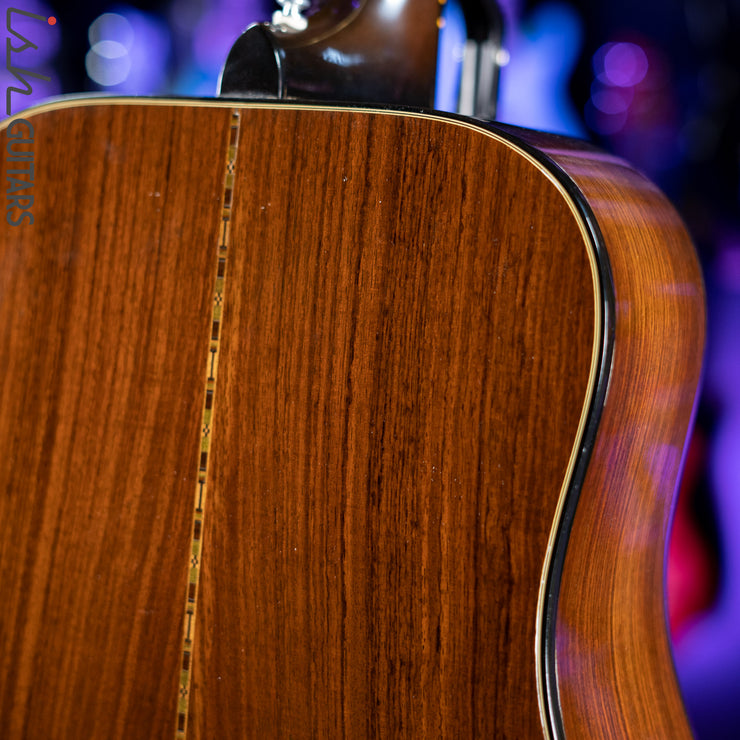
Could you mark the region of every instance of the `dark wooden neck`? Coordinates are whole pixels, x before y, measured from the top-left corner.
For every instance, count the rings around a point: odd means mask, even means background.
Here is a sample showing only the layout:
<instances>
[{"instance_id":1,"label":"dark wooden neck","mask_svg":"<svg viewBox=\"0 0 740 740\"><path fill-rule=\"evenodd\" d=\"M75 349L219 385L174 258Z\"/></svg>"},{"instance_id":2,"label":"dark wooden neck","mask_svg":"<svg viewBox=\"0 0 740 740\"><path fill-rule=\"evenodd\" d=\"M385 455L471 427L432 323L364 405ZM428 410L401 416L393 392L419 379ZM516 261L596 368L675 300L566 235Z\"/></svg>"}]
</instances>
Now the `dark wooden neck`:
<instances>
[{"instance_id":1,"label":"dark wooden neck","mask_svg":"<svg viewBox=\"0 0 740 740\"><path fill-rule=\"evenodd\" d=\"M273 98L374 103L396 103L432 107L434 99L439 5L437 0L365 0L357 9L347 0L334 0L310 15L310 10L305 14L308 22L305 30L294 32L282 31L270 24L257 24L247 29L237 41L228 56L222 76L220 95L227 97Z\"/></svg>"}]
</instances>

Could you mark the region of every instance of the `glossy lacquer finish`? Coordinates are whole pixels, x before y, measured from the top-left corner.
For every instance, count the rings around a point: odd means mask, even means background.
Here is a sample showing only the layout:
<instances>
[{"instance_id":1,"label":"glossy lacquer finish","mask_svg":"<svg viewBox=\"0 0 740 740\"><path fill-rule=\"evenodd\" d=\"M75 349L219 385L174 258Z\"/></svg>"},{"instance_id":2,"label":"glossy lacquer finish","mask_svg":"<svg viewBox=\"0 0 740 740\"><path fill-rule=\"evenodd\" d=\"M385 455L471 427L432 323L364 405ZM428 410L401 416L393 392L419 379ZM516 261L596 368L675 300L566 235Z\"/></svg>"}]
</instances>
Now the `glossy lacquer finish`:
<instances>
[{"instance_id":1,"label":"glossy lacquer finish","mask_svg":"<svg viewBox=\"0 0 740 740\"><path fill-rule=\"evenodd\" d=\"M34 151L33 225L0 225L0 512L5 531L0 546L0 701L1 735L6 738L160 738L174 735L183 617L205 358L210 329L209 314L223 183L222 158L228 139L229 110L102 105L26 116L34 125L33 146L15 144L15 150Z\"/></svg>"},{"instance_id":2,"label":"glossy lacquer finish","mask_svg":"<svg viewBox=\"0 0 740 740\"><path fill-rule=\"evenodd\" d=\"M268 24L260 24L249 27L236 42L229 54L222 74L220 94L227 97L269 97L321 101L349 101L367 103L392 103L431 107L434 102L439 4L434 0L365 0L355 3L344 0L329 0L308 13L308 27L301 32L283 32Z\"/></svg>"},{"instance_id":3,"label":"glossy lacquer finish","mask_svg":"<svg viewBox=\"0 0 740 740\"><path fill-rule=\"evenodd\" d=\"M601 232L611 268L614 296L612 363L604 407L570 535L561 584L555 641L559 692L566 737L684 738L690 736L676 683L670 674L671 658L665 611L665 554L669 522L702 364L706 322L703 285L696 257L683 224L654 185L616 159L561 138L523 134L568 173L590 205Z\"/></svg>"},{"instance_id":4,"label":"glossy lacquer finish","mask_svg":"<svg viewBox=\"0 0 740 740\"><path fill-rule=\"evenodd\" d=\"M662 609L662 558L668 513L697 382L703 323L701 281L674 212L654 190L621 164L560 140L541 139L421 115L207 103L110 101L35 112L35 223L27 228L3 226L0 259L0 512L8 534L1 545L0 704L4 737L540 737L564 725L567 737L683 737L687 732L670 660ZM580 184L576 185L532 144L547 147ZM566 549L562 532L576 512Z\"/></svg>"}]
</instances>

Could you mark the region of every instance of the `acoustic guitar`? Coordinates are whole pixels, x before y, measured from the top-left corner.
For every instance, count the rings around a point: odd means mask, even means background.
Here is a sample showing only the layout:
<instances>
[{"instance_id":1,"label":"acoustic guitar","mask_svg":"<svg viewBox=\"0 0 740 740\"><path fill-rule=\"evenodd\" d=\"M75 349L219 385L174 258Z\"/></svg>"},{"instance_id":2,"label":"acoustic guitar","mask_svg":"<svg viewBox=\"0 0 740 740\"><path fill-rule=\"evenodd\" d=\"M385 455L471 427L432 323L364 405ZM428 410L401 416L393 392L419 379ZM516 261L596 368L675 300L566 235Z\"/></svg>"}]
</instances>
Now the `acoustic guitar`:
<instances>
[{"instance_id":1,"label":"acoustic guitar","mask_svg":"<svg viewBox=\"0 0 740 740\"><path fill-rule=\"evenodd\" d=\"M347 56L319 12L303 31L256 27L272 56L245 65L261 71L262 88L215 100L76 98L44 104L4 122L5 176L33 181L33 201L8 202L0 246L0 723L3 738L625 738L690 738L672 663L665 616L664 563L667 532L701 370L705 319L702 281L694 250L678 216L659 190L624 162L576 141L376 99L409 88L393 82L390 63L371 105L330 104L302 70L305 102L290 99L290 48L319 57L316 36ZM420 53L433 64L436 5L414 0L398 12L430 15ZM381 14L369 4L346 9L336 33ZM336 64L338 98L353 96L355 70Z\"/></svg>"}]
</instances>

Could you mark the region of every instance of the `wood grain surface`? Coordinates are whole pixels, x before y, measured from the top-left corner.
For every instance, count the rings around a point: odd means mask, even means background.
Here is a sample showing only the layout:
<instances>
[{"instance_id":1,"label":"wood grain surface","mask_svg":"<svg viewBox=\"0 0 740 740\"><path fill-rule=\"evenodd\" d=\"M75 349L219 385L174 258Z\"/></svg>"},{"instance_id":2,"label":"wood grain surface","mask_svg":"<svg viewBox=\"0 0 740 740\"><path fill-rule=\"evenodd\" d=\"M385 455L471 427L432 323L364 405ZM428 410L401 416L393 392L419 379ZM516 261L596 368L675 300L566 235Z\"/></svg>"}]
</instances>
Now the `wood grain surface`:
<instances>
[{"instance_id":1,"label":"wood grain surface","mask_svg":"<svg viewBox=\"0 0 740 740\"><path fill-rule=\"evenodd\" d=\"M594 340L594 289L587 249L575 219L555 187L519 154L477 131L408 117L256 110L243 113L236 182L226 329L223 338L209 505L192 701L192 737L354 737L419 736L533 737L541 734L534 660L538 589L551 525L584 404Z\"/></svg>"},{"instance_id":2,"label":"wood grain surface","mask_svg":"<svg viewBox=\"0 0 740 740\"><path fill-rule=\"evenodd\" d=\"M530 134L525 137L565 170L590 204L608 253L614 290L613 357L607 398L569 541L560 595L556 635L558 683L566 737L682 738L691 736L672 668L666 611L665 562L669 524L702 367L706 318L703 282L696 255L680 218L656 187L620 160L562 138Z\"/></svg>"},{"instance_id":3,"label":"wood grain surface","mask_svg":"<svg viewBox=\"0 0 740 740\"><path fill-rule=\"evenodd\" d=\"M198 461L199 430L223 182L223 157L228 138L229 110L99 105L33 115L35 134L34 224L14 227L3 220L0 260L0 519L3 523L0 635L0 735L5 738L91 738L172 737L174 730L193 497Z\"/></svg>"},{"instance_id":4,"label":"wood grain surface","mask_svg":"<svg viewBox=\"0 0 740 740\"><path fill-rule=\"evenodd\" d=\"M683 737L687 732L670 660L663 610L662 556L669 511L698 377L703 322L700 276L680 225L663 198L622 164L558 139L530 137L578 181L585 200L562 171L513 144L523 132L498 132L417 115L240 104L110 101L36 113L35 224L2 228L0 263L0 512L8 533L0 545L0 715L8 738L219 737L543 737L538 676L542 571L552 552L551 531L571 479L595 382L594 364L602 352L601 311L605 304L592 236L602 229L614 278L614 356L608 396L567 551L555 635L562 720L567 737ZM203 406L215 330L220 354L207 441L207 502L201 520L193 509L204 449ZM183 680L183 622L191 596L197 603L194 643ZM238 156L225 173L233 108L240 114ZM222 264L224 198L230 206L228 256ZM202 545L193 590L193 526ZM213 292L223 269L228 276L223 292ZM181 708L190 716L177 733Z\"/></svg>"}]
</instances>

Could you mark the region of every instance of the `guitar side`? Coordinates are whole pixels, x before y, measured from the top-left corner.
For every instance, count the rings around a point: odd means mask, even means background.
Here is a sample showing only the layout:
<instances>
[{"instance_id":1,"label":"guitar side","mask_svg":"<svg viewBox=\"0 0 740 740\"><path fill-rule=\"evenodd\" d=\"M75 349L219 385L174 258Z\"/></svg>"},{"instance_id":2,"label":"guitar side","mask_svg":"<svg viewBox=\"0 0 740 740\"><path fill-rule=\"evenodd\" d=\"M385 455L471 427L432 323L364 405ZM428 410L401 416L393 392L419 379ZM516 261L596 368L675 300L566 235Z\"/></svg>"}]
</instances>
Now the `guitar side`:
<instances>
[{"instance_id":1,"label":"guitar side","mask_svg":"<svg viewBox=\"0 0 740 740\"><path fill-rule=\"evenodd\" d=\"M589 205L609 259L615 308L609 323L612 336L611 370L603 395L601 417L568 538L550 660L557 663L558 691L566 737L690 737L675 678L667 625L665 570L670 519L696 403L704 352L706 320L703 280L696 255L683 223L663 194L650 182L619 159L560 137L518 132L568 174Z\"/></svg>"}]
</instances>

